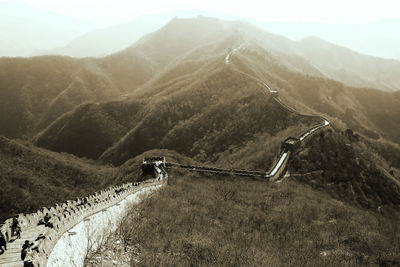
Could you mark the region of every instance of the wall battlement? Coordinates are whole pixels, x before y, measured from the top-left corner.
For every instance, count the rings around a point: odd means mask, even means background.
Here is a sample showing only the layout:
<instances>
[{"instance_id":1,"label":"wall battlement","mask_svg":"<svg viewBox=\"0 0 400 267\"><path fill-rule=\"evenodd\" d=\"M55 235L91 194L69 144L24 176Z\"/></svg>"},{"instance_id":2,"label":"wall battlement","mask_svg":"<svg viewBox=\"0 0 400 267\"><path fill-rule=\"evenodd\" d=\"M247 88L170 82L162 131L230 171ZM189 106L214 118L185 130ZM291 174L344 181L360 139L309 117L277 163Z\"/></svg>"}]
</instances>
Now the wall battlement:
<instances>
[{"instance_id":1,"label":"wall battlement","mask_svg":"<svg viewBox=\"0 0 400 267\"><path fill-rule=\"evenodd\" d=\"M39 211L29 214L22 214L6 220L0 229L4 235L7 243L7 249L5 253L0 256L0 266L23 266L30 263L34 266L53 266L48 264L48 260L54 247L63 235L85 220L90 220L91 216L98 214L118 205L123 202L130 203L129 199L136 199L131 197L142 191L147 191L150 189L158 188L166 183L168 176L165 171L161 170L156 173L156 178L142 182L128 183L103 190L84 198L71 201L61 204L57 204L50 208L43 207ZM28 241L29 246L26 250L24 261L20 258L23 244ZM109 224L114 226L118 225L119 217L111 219ZM123 210L116 208L118 214L121 216L128 210ZM20 239L15 236L15 229L20 229ZM123 207L128 208L128 204Z\"/></svg>"}]
</instances>

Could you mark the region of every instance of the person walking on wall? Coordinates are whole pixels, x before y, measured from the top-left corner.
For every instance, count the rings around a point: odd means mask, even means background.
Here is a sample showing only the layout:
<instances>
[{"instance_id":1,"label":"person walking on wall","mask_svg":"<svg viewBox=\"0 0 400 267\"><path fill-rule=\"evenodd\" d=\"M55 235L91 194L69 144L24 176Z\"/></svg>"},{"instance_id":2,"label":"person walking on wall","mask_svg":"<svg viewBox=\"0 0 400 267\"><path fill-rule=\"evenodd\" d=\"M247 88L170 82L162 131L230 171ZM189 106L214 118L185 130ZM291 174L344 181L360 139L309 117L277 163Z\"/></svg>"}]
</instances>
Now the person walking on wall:
<instances>
[{"instance_id":1,"label":"person walking on wall","mask_svg":"<svg viewBox=\"0 0 400 267\"><path fill-rule=\"evenodd\" d=\"M26 240L23 246L22 245L21 256L21 260L23 260L24 261L27 254L29 247L30 249L31 243L30 245L29 240Z\"/></svg>"},{"instance_id":2,"label":"person walking on wall","mask_svg":"<svg viewBox=\"0 0 400 267\"><path fill-rule=\"evenodd\" d=\"M11 229L12 230L12 234L14 237L15 235L17 239L20 238L21 230L21 226L20 228L19 222L17 218L17 216L16 216L14 217L13 217Z\"/></svg>"},{"instance_id":3,"label":"person walking on wall","mask_svg":"<svg viewBox=\"0 0 400 267\"><path fill-rule=\"evenodd\" d=\"M4 253L5 251L6 249L7 251L6 241L4 236L2 232L0 232L0 255Z\"/></svg>"},{"instance_id":4,"label":"person walking on wall","mask_svg":"<svg viewBox=\"0 0 400 267\"><path fill-rule=\"evenodd\" d=\"M20 226L18 225L16 228L16 235L17 239L20 239L21 237L21 233L22 231Z\"/></svg>"}]
</instances>

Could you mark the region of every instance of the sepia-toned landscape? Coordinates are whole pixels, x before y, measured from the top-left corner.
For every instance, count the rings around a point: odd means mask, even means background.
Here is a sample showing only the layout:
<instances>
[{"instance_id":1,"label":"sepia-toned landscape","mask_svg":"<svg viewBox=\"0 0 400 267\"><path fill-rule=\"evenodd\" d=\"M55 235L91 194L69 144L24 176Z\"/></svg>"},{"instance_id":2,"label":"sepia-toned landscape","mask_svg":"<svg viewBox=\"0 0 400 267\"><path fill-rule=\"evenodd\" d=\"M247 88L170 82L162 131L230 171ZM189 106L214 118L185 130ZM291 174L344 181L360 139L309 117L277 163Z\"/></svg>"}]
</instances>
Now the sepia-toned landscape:
<instances>
[{"instance_id":1,"label":"sepia-toned landscape","mask_svg":"<svg viewBox=\"0 0 400 267\"><path fill-rule=\"evenodd\" d=\"M0 46L0 266L356 266L400 266L400 49L400 40L393 36L400 17L345 27L341 23L277 21L250 16L245 6L240 18L229 8L220 15L198 10L182 11L174 1L167 13L149 12L130 17L129 21L116 21L117 14L127 16L121 0L117 1L109 17L91 21L46 9L41 4L55 8L55 3L0 0L4 41ZM351 35L358 36L360 41L384 36L379 40L360 46ZM85 12L85 4L70 3L63 6L64 13L79 4ZM97 11L109 5L109 1L100 1ZM16 25L19 12L27 18ZM96 21L104 21L95 30L92 24ZM33 35L40 28L42 32L31 38L25 31Z\"/></svg>"}]
</instances>

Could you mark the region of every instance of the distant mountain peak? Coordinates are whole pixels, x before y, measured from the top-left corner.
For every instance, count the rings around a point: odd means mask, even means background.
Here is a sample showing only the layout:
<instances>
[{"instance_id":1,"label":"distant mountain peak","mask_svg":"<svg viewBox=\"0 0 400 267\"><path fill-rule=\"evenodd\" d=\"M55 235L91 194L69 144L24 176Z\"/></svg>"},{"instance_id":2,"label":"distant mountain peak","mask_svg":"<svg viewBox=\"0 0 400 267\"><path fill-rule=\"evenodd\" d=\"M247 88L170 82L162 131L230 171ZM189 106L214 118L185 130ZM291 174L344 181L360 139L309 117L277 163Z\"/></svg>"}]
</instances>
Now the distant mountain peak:
<instances>
[{"instance_id":1,"label":"distant mountain peak","mask_svg":"<svg viewBox=\"0 0 400 267\"><path fill-rule=\"evenodd\" d=\"M304 41L308 41L306 40L315 41L320 41L327 42L327 41L315 35L309 35L311 36L307 36L299 40Z\"/></svg>"},{"instance_id":2,"label":"distant mountain peak","mask_svg":"<svg viewBox=\"0 0 400 267\"><path fill-rule=\"evenodd\" d=\"M299 40L298 41L298 42L303 43L321 43L327 45L335 45L330 42L319 37L314 35L312 35L303 38Z\"/></svg>"}]
</instances>

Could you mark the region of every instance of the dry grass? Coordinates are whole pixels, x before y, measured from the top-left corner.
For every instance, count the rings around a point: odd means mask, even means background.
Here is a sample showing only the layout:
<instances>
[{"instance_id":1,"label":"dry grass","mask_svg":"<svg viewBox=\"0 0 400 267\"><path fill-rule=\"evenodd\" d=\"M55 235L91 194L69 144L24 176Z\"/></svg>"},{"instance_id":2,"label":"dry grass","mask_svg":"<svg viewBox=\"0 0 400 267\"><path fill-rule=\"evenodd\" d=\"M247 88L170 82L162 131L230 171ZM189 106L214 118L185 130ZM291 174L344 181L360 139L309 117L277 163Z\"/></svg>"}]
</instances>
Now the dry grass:
<instances>
[{"instance_id":1,"label":"dry grass","mask_svg":"<svg viewBox=\"0 0 400 267\"><path fill-rule=\"evenodd\" d=\"M327 194L313 190L309 187L288 179L279 184L262 181L233 178L199 177L188 175L182 178L170 175L170 184L156 196L147 200L137 208L138 215L124 224L134 225L134 231L129 233L133 245L140 248L139 261L142 266L303 266L333 266L384 265L385 261L396 261L400 265L400 237L398 226L399 220L385 217L377 213L366 211L330 198Z\"/></svg>"}]
</instances>

